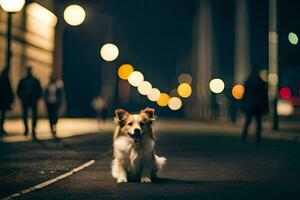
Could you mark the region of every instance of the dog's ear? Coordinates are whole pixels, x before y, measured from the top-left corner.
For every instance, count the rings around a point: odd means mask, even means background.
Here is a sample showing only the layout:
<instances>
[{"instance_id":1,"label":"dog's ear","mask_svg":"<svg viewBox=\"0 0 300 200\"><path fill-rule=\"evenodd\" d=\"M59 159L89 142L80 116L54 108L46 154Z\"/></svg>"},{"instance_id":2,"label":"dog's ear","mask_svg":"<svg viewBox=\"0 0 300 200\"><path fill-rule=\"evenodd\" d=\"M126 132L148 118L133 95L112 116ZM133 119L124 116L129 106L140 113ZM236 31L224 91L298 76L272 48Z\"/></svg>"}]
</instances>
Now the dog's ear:
<instances>
[{"instance_id":1,"label":"dog's ear","mask_svg":"<svg viewBox=\"0 0 300 200\"><path fill-rule=\"evenodd\" d=\"M154 114L155 110L152 108L146 108L142 110L141 111L140 113L146 116L150 121L154 121L156 118Z\"/></svg>"},{"instance_id":2,"label":"dog's ear","mask_svg":"<svg viewBox=\"0 0 300 200\"><path fill-rule=\"evenodd\" d=\"M114 119L115 123L120 124L122 124L129 114L126 110L122 109L119 109L115 110L116 117Z\"/></svg>"}]
</instances>

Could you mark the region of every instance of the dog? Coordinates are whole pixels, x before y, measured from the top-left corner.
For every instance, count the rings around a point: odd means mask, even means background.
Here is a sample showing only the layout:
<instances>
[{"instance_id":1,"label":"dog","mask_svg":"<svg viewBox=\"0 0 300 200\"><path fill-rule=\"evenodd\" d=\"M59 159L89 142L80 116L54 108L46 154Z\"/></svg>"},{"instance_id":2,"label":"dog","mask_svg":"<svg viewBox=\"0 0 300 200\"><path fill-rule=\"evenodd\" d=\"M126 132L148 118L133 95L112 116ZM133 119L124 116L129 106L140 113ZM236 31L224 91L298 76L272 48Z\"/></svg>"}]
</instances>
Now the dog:
<instances>
[{"instance_id":1,"label":"dog","mask_svg":"<svg viewBox=\"0 0 300 200\"><path fill-rule=\"evenodd\" d=\"M150 108L142 109L139 114L131 114L125 110L121 109L114 110L116 116L114 120L116 127L113 138L114 158L111 165L112 175L117 181L117 183L124 183L129 181L127 180L138 180L142 183L147 183L152 182L153 179L157 178L157 174L166 163L166 158L157 156L155 153L155 140L152 128L152 123L155 119L154 113L154 109Z\"/></svg>"}]
</instances>

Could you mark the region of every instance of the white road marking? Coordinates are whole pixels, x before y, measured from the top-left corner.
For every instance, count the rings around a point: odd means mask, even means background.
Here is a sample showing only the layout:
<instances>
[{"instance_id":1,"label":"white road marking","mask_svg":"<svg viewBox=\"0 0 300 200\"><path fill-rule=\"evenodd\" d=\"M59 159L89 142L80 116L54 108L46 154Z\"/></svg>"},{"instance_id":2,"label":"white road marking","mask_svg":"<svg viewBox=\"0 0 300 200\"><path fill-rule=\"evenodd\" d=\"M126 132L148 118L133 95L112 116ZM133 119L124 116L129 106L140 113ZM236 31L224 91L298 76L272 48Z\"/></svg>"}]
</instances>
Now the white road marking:
<instances>
[{"instance_id":1,"label":"white road marking","mask_svg":"<svg viewBox=\"0 0 300 200\"><path fill-rule=\"evenodd\" d=\"M28 188L16 193L14 193L8 196L1 199L2 200L10 200L27 193L29 193L33 191L41 189L54 183L65 178L74 174L94 164L95 162L95 160L91 160L75 168L70 171L59 176L44 182L32 187Z\"/></svg>"}]
</instances>

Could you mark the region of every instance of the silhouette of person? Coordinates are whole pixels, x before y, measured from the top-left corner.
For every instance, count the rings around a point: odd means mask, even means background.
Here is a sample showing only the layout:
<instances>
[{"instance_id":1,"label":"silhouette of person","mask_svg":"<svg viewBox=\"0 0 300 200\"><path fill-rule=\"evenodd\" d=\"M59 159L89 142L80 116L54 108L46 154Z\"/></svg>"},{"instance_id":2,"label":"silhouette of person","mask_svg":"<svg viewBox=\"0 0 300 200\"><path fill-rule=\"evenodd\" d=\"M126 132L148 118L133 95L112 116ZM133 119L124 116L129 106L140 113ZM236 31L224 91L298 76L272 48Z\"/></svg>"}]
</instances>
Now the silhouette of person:
<instances>
[{"instance_id":1,"label":"silhouette of person","mask_svg":"<svg viewBox=\"0 0 300 200\"><path fill-rule=\"evenodd\" d=\"M6 116L6 112L11 109L11 104L13 103L14 97L13 91L11 85L9 78L9 72L8 68L5 68L2 72L0 76L0 110L1 114L0 123L0 135L4 135L7 134L5 130L4 129L4 123Z\"/></svg>"},{"instance_id":2,"label":"silhouette of person","mask_svg":"<svg viewBox=\"0 0 300 200\"><path fill-rule=\"evenodd\" d=\"M51 132L55 137L57 130L56 125L58 121L58 113L62 102L63 92L63 84L61 80L56 80L58 79L54 76L53 75L50 79L49 85L47 86L44 96L47 109Z\"/></svg>"},{"instance_id":3,"label":"silhouette of person","mask_svg":"<svg viewBox=\"0 0 300 200\"><path fill-rule=\"evenodd\" d=\"M106 120L108 116L108 104L107 100L99 95L98 97L97 95L97 97L93 99L92 106L94 109L96 111L99 124L101 124L102 121L104 126L106 121Z\"/></svg>"},{"instance_id":4,"label":"silhouette of person","mask_svg":"<svg viewBox=\"0 0 300 200\"><path fill-rule=\"evenodd\" d=\"M28 135L29 130L28 125L28 110L31 109L32 117L32 135L35 139L36 135L36 134L35 130L37 122L37 105L38 101L42 96L43 91L42 90L39 80L33 76L32 72L32 68L33 67L29 66L26 68L27 74L20 82L17 88L17 94L19 98L20 98L22 103L23 119L25 130L24 135Z\"/></svg>"},{"instance_id":5,"label":"silhouette of person","mask_svg":"<svg viewBox=\"0 0 300 200\"><path fill-rule=\"evenodd\" d=\"M103 108L102 109L101 113L103 125L105 125L105 123L108 117L108 104L106 100L105 99L105 103Z\"/></svg>"},{"instance_id":6,"label":"silhouette of person","mask_svg":"<svg viewBox=\"0 0 300 200\"><path fill-rule=\"evenodd\" d=\"M268 95L267 84L260 78L259 73L258 67L253 66L252 72L246 81L244 85L245 89L244 95L242 100L242 104L244 112L246 117L243 131L241 141L245 143L248 135L248 128L251 123L253 117L255 118L256 122L256 144L260 144L261 140L262 120L262 116L268 112L269 111L268 106Z\"/></svg>"}]
</instances>

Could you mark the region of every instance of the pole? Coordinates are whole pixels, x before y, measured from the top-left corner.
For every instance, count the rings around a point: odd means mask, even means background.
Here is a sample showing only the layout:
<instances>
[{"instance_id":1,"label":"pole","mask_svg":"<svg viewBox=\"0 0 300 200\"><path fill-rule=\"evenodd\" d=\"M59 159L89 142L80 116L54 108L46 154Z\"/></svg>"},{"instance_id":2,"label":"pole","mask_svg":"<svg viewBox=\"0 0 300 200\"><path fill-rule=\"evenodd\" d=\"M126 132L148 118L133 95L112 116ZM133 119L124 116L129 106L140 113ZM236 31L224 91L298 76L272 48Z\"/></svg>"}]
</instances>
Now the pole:
<instances>
[{"instance_id":1,"label":"pole","mask_svg":"<svg viewBox=\"0 0 300 200\"><path fill-rule=\"evenodd\" d=\"M8 12L7 13L7 41L6 58L6 68L7 66L8 70L10 70L11 64L11 54L12 56L11 49L11 37L12 21L12 13Z\"/></svg>"},{"instance_id":2,"label":"pole","mask_svg":"<svg viewBox=\"0 0 300 200\"><path fill-rule=\"evenodd\" d=\"M278 43L277 22L277 0L269 0L269 91L270 103L272 112L273 130L278 130L279 128L279 123L277 110L278 92Z\"/></svg>"}]
</instances>

